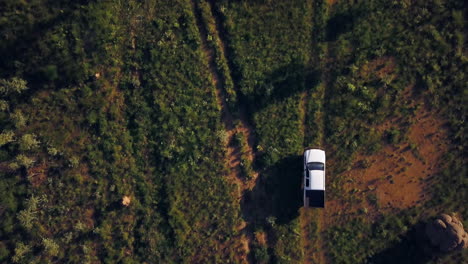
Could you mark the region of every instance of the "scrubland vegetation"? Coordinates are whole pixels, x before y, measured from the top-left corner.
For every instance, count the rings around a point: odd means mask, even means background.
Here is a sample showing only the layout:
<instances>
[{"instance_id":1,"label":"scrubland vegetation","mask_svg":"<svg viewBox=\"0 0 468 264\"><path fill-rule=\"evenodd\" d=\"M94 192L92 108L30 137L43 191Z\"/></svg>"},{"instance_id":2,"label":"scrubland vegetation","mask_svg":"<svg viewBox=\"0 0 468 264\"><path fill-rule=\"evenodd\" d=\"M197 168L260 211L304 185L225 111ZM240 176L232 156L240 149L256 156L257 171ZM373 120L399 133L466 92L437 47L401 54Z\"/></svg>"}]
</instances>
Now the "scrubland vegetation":
<instances>
[{"instance_id":1,"label":"scrubland vegetation","mask_svg":"<svg viewBox=\"0 0 468 264\"><path fill-rule=\"evenodd\" d=\"M142 4L135 2L78 3L74 6L61 4L49 7L37 0L35 9L30 4L12 3L4 7L4 17L21 9L21 15L31 18L26 25L3 22L3 34L9 36L2 44L2 54L7 54L2 61L2 97L9 106L2 114L2 211L2 259L25 263L36 261L130 263L155 262L227 262L235 252L221 250L221 244L228 245L239 217L239 207L229 195L232 187L224 181L223 145L215 132L221 128L218 108L206 66L201 58L199 34L188 2L153 1ZM39 28L24 35L33 39L28 44L19 32L34 26ZM121 199L125 194L132 198L130 207L121 206ZM28 79L27 84L15 78ZM37 8L45 9L36 16Z\"/></svg>"},{"instance_id":2,"label":"scrubland vegetation","mask_svg":"<svg viewBox=\"0 0 468 264\"><path fill-rule=\"evenodd\" d=\"M178 0L114 1L5 1L0 4L0 193L0 263L236 263L248 260L255 263L302 263L311 251L302 247L299 209L302 205L302 152L305 147L325 147L331 165L327 167L327 199L354 199L353 193L343 187L356 155L371 155L386 146L406 142L409 126L422 102L446 122L450 144L437 166L441 168L424 191L432 198L413 208L389 211L379 210L377 198L371 194L369 198L377 209L372 218L364 208L354 215L340 215L333 224L316 223L324 220L314 215L310 217L308 237L329 263L390 263L397 260L408 263L431 263L411 241L412 226L442 211L457 211L468 227L466 180L466 71L466 8L463 1L335 1L232 1ZM230 113L237 119L240 107L246 110L256 141L254 145L255 161L249 160L246 134L239 132L233 138L241 151L242 172L246 180L255 180L255 187L244 192L240 204L232 195L236 186L225 179L230 169L227 163L222 115L206 56L213 56ZM264 241L249 241L250 254L247 259L240 259L240 224L246 222L245 232L265 235ZM439 257L444 263L458 263L467 256L466 252ZM392 128L382 131L376 128L388 120L400 120ZM206 39L213 54L208 54L202 48L202 37ZM206 36L198 30L197 21L206 29ZM130 198L130 205L122 205L124 195ZM416 156L419 146L409 144Z\"/></svg>"},{"instance_id":3,"label":"scrubland vegetation","mask_svg":"<svg viewBox=\"0 0 468 264\"><path fill-rule=\"evenodd\" d=\"M433 215L440 210L460 212L466 220L466 206L462 203L466 198L465 184L466 167L463 151L467 146L463 136L466 126L460 123L466 111L466 99L463 95L466 66L466 50L462 51L465 44L466 25L461 15L463 3L436 1L414 1L410 2L364 1L357 3L339 2L333 6L328 19L326 40L329 46L329 56L333 66L330 70L332 78L326 94L326 140L330 147L328 152L335 163L328 173L333 175L328 186L332 197L342 196L345 191L341 187L346 179L339 173L350 169L350 161L357 153L372 154L387 144L394 144L404 141L409 125L415 122L414 117L417 107L411 101L420 100L446 120L450 133L451 145L437 166L444 168L435 175L436 179L426 191L432 196L431 200L414 208L392 213L382 213L375 223L369 223L365 213L343 226L329 228L326 232L327 250L332 263L358 263L377 260L381 263L390 263L396 261L404 263L427 262L432 261L419 255L416 247L400 248L401 252L393 252L394 256L388 255L386 260L378 257L380 251L404 241L409 229L419 221L425 221L428 215ZM405 125L380 133L375 128L384 120L399 117ZM412 88L413 98L405 98L404 91ZM453 263L459 262L463 256L453 256Z\"/></svg>"}]
</instances>

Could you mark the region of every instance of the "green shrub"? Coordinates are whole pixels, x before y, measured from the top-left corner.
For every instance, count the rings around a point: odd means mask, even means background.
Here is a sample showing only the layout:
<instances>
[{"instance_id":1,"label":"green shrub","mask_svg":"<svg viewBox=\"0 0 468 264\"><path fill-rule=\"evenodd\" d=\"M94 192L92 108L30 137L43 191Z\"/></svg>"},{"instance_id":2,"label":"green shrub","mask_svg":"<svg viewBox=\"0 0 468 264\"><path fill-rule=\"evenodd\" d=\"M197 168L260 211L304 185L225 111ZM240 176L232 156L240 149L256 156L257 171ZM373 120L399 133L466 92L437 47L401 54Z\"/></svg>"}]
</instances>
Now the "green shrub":
<instances>
[{"instance_id":1,"label":"green shrub","mask_svg":"<svg viewBox=\"0 0 468 264\"><path fill-rule=\"evenodd\" d=\"M10 251L8 249L5 244L0 242L0 261L5 261L6 263L6 258L10 255Z\"/></svg>"},{"instance_id":2,"label":"green shrub","mask_svg":"<svg viewBox=\"0 0 468 264\"><path fill-rule=\"evenodd\" d=\"M43 78L44 78L49 81L54 81L58 79L59 77L58 71L57 70L57 66L55 65L48 65L41 69L41 74L42 72Z\"/></svg>"},{"instance_id":3,"label":"green shrub","mask_svg":"<svg viewBox=\"0 0 468 264\"><path fill-rule=\"evenodd\" d=\"M18 242L16 245L15 249L15 253L12 259L14 263L22 263L27 262L23 260L28 257L26 256L32 251L32 247L28 245L23 244L22 242Z\"/></svg>"},{"instance_id":4,"label":"green shrub","mask_svg":"<svg viewBox=\"0 0 468 264\"><path fill-rule=\"evenodd\" d=\"M5 131L0 134L0 147L14 141L15 139L14 140L15 135L13 131Z\"/></svg>"},{"instance_id":5,"label":"green shrub","mask_svg":"<svg viewBox=\"0 0 468 264\"><path fill-rule=\"evenodd\" d=\"M10 168L14 170L16 170L22 167L26 168L30 168L35 163L35 159L33 158L27 157L26 155L20 154L16 157L14 162L10 163Z\"/></svg>"},{"instance_id":6,"label":"green shrub","mask_svg":"<svg viewBox=\"0 0 468 264\"><path fill-rule=\"evenodd\" d=\"M253 249L253 255L256 263L269 263L270 258L268 252L268 248L265 246L258 246Z\"/></svg>"},{"instance_id":7,"label":"green shrub","mask_svg":"<svg viewBox=\"0 0 468 264\"><path fill-rule=\"evenodd\" d=\"M44 249L49 256L58 256L59 252L59 246L53 239L47 238L43 238L42 240L42 244L44 247Z\"/></svg>"},{"instance_id":8,"label":"green shrub","mask_svg":"<svg viewBox=\"0 0 468 264\"><path fill-rule=\"evenodd\" d=\"M388 143L391 144L396 144L400 143L402 139L400 133L400 131L394 128L390 129L391 130L386 131L386 138Z\"/></svg>"},{"instance_id":9,"label":"green shrub","mask_svg":"<svg viewBox=\"0 0 468 264\"><path fill-rule=\"evenodd\" d=\"M22 111L18 110L15 110L11 115L11 119L14 123L17 129L18 128L22 128L26 126L27 118L23 115Z\"/></svg>"},{"instance_id":10,"label":"green shrub","mask_svg":"<svg viewBox=\"0 0 468 264\"><path fill-rule=\"evenodd\" d=\"M38 148L40 141L38 140L37 139L36 135L32 134L25 134L20 138L19 143L19 148L21 151L25 151L34 149Z\"/></svg>"},{"instance_id":11,"label":"green shrub","mask_svg":"<svg viewBox=\"0 0 468 264\"><path fill-rule=\"evenodd\" d=\"M3 95L7 95L11 93L21 93L25 90L28 89L26 81L22 79L15 77L12 78L8 80L4 79L0 79L0 94Z\"/></svg>"}]
</instances>

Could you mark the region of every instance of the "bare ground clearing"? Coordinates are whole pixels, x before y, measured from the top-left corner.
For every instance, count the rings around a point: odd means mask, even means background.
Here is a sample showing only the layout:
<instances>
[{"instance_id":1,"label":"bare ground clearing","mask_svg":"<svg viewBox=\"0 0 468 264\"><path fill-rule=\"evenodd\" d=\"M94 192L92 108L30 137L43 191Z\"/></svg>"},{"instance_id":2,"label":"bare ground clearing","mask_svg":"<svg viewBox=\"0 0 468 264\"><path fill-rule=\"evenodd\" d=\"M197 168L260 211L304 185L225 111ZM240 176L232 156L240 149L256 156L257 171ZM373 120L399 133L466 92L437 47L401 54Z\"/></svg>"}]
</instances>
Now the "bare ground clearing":
<instances>
[{"instance_id":1,"label":"bare ground clearing","mask_svg":"<svg viewBox=\"0 0 468 264\"><path fill-rule=\"evenodd\" d=\"M407 133L407 140L395 145L386 145L379 151L372 155L358 154L354 160L352 169L344 173L347 180L344 188L349 195L345 195L350 199L328 200L327 209L330 213L327 225L338 224L343 215L353 215L365 212L371 221L382 212L393 212L419 205L430 199L427 189L430 185L429 179L439 172L441 156L447 151L448 141L444 120L438 116L434 110L427 108L421 101L421 106L411 118L412 122ZM400 119L392 119L377 128L382 132L392 128L400 130L403 125Z\"/></svg>"}]
</instances>

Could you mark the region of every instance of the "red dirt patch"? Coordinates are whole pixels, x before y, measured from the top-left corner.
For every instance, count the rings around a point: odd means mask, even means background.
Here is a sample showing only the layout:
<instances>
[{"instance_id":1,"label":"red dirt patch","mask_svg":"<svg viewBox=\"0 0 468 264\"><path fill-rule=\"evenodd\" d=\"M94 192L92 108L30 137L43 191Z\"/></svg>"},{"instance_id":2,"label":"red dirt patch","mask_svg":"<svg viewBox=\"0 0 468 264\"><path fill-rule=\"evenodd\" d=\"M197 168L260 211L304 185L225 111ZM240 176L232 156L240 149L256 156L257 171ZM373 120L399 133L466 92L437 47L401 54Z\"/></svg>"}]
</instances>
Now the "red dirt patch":
<instances>
[{"instance_id":1,"label":"red dirt patch","mask_svg":"<svg viewBox=\"0 0 468 264\"><path fill-rule=\"evenodd\" d=\"M268 245L267 244L267 234L265 232L261 231L258 231L254 233L256 241L257 241L259 245L264 246Z\"/></svg>"},{"instance_id":2,"label":"red dirt patch","mask_svg":"<svg viewBox=\"0 0 468 264\"><path fill-rule=\"evenodd\" d=\"M425 107L421 107L410 120L410 124L406 140L399 144L385 146L375 154L370 156L359 154L354 160L352 169L344 174L344 178L348 179L344 186L348 194L344 199L332 200L327 203L327 213L330 217L327 221L337 223L341 215L351 215L357 213L366 213L371 219L378 214L378 210L399 210L418 205L431 198L425 191L427 186L427 179L439 171L439 163L448 146L447 131L444 127L444 121L438 116L436 112ZM383 133L389 129L401 130L403 125L401 120L391 119L376 129Z\"/></svg>"},{"instance_id":3,"label":"red dirt patch","mask_svg":"<svg viewBox=\"0 0 468 264\"><path fill-rule=\"evenodd\" d=\"M92 208L87 208L84 214L84 223L89 229L94 228L94 214L95 210Z\"/></svg>"},{"instance_id":4,"label":"red dirt patch","mask_svg":"<svg viewBox=\"0 0 468 264\"><path fill-rule=\"evenodd\" d=\"M250 251L250 244L251 238L248 237L248 234L242 234L239 241L240 241L239 246L235 249L238 249L236 251L238 255L239 261L241 261L241 263L249 263L248 259L248 255Z\"/></svg>"},{"instance_id":5,"label":"red dirt patch","mask_svg":"<svg viewBox=\"0 0 468 264\"><path fill-rule=\"evenodd\" d=\"M79 172L81 176L83 179L84 180L89 180L91 178L89 173L89 169L87 165L83 164L81 164L79 168Z\"/></svg>"},{"instance_id":6,"label":"red dirt patch","mask_svg":"<svg viewBox=\"0 0 468 264\"><path fill-rule=\"evenodd\" d=\"M47 176L46 177L48 169L46 164L45 163L44 161L37 166L28 169L27 174L28 179L34 188L39 186L46 180Z\"/></svg>"},{"instance_id":7,"label":"red dirt patch","mask_svg":"<svg viewBox=\"0 0 468 264\"><path fill-rule=\"evenodd\" d=\"M396 62L395 58L391 57L379 57L361 66L360 70L360 74L362 78L367 80L375 78L393 80L396 76L395 72Z\"/></svg>"},{"instance_id":8,"label":"red dirt patch","mask_svg":"<svg viewBox=\"0 0 468 264\"><path fill-rule=\"evenodd\" d=\"M419 111L416 116L417 123L411 126L408 137L410 141L393 149L395 154L390 153L391 147L386 147L384 151L390 162L385 164L382 160L372 165L367 174L367 178L373 178L368 176L373 173L371 169L379 170L384 173L388 172L394 183L384 181L376 190L379 203L384 206L388 204L392 207L397 208L408 208L426 200L430 197L424 195L424 184L421 182L429 176L439 171L438 163L445 150L447 144L446 140L447 132L443 127L443 121L432 117L427 111Z\"/></svg>"},{"instance_id":9,"label":"red dirt patch","mask_svg":"<svg viewBox=\"0 0 468 264\"><path fill-rule=\"evenodd\" d=\"M324 243L325 239L322 232L324 229L323 223L325 222L327 215L327 210L320 208L306 208L302 207L300 210L300 224L302 232L301 239L301 244L304 252L303 259L303 264L309 264L328 263L325 251Z\"/></svg>"}]
</instances>

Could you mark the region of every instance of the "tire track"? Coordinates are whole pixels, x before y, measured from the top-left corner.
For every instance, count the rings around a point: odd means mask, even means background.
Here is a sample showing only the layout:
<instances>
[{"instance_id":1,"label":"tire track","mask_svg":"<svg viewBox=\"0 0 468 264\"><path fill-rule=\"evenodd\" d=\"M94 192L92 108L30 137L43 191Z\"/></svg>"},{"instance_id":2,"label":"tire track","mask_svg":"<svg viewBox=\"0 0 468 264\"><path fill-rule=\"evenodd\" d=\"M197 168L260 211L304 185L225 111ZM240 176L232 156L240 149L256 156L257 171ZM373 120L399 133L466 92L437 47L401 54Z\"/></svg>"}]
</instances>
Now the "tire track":
<instances>
[{"instance_id":1,"label":"tire track","mask_svg":"<svg viewBox=\"0 0 468 264\"><path fill-rule=\"evenodd\" d=\"M325 263L325 258L322 233L322 229L326 214L325 208L301 208L300 212L301 240L303 248L304 263ZM310 146L305 145L304 147L313 147L325 149L325 139L324 135L325 131L324 105L325 99L325 91L328 85L328 77L324 72L321 77L322 82L313 93L304 93L301 104L304 109L302 112L307 113L307 100L313 100L316 102L321 102L313 117L314 123L311 127L317 128L317 132ZM303 122L304 136L306 136L306 117L303 117ZM307 144L307 143L304 139L304 143Z\"/></svg>"},{"instance_id":2,"label":"tire track","mask_svg":"<svg viewBox=\"0 0 468 264\"><path fill-rule=\"evenodd\" d=\"M326 150L325 128L325 105L327 98L326 92L327 92L331 78L330 74L329 49L329 43L324 39L321 41L314 41L313 45L317 52L321 52L322 56L318 55L315 59L317 62L315 66L321 70L320 83L315 90L309 93L305 92L301 104L304 109L302 110L305 114L303 119L304 137L304 147L316 147ZM324 225L327 215L326 208L301 208L300 212L301 240L303 248L304 263L308 263L320 264L327 263L324 242L325 242L324 231ZM307 103L308 98L316 107L312 118L308 118ZM311 120L315 121L312 127L316 128L316 132L306 131L306 122ZM330 3L326 2L327 7L325 14L320 14L327 18L329 13ZM318 43L321 42L326 45L322 46ZM326 180L329 176L326 173ZM319 15L317 12L313 15Z\"/></svg>"},{"instance_id":3,"label":"tire track","mask_svg":"<svg viewBox=\"0 0 468 264\"><path fill-rule=\"evenodd\" d=\"M302 207L300 212L301 241L303 249L304 263L325 263L325 255L323 250L322 225L325 219L325 209L317 208L306 208ZM314 114L314 120L316 121L312 127L315 127L319 131L314 139L311 143L311 146L304 146L307 147L315 147L325 149L324 128L325 130L324 122L325 120L323 114L324 92L327 86L326 81L325 81L312 93L304 93L302 98L301 107L304 107L303 113L306 113L307 104L307 100L313 100L317 102L321 102L319 108ZM303 117L304 124L303 127L305 133L306 131L306 118ZM326 76L321 75L322 80L325 80ZM303 142L307 145L306 141Z\"/></svg>"},{"instance_id":4,"label":"tire track","mask_svg":"<svg viewBox=\"0 0 468 264\"><path fill-rule=\"evenodd\" d=\"M246 109L243 105L237 102L237 113L232 113L227 102L228 95L225 86L225 81L216 63L216 59L222 59L227 61L229 66L229 76L232 80L232 66L226 58L227 50L224 37L221 35L224 31L221 24L221 20L215 13L215 7L213 2L207 2L210 6L211 16L215 22L216 30L216 35L209 38L220 39L215 45L219 45L221 50L219 54L220 58L216 58L216 49L209 45L208 38L208 30L204 24L202 11L197 0L192 0L191 4L195 16L197 27L201 37L201 48L207 61L212 83L215 88L216 97L221 109L221 119L223 123L225 131L226 157L230 171L226 179L239 187L234 195L237 202L241 203L244 191L253 189L256 183L258 174L255 170L252 177L248 178L242 173L241 166L242 155L244 155L253 163L255 156L254 146L256 141L252 126L249 121ZM240 231L239 240L242 252L238 254L242 263L252 263L253 259L249 259L250 247L255 238L253 233L247 222L242 221L236 229ZM237 134L244 134L247 140L246 148L244 151L233 143ZM237 94L240 93L234 81L234 88Z\"/></svg>"}]
</instances>

